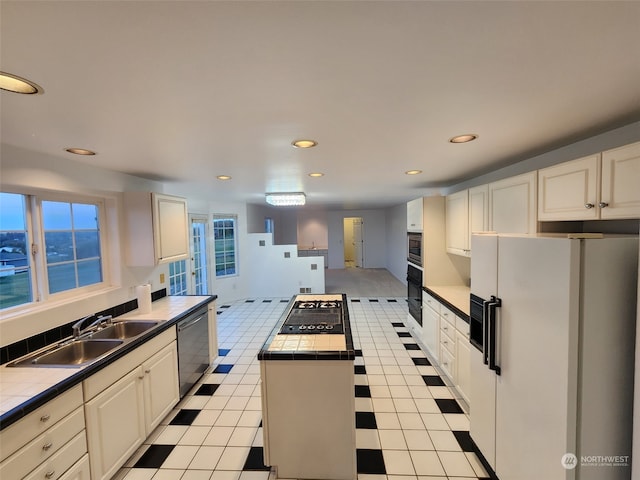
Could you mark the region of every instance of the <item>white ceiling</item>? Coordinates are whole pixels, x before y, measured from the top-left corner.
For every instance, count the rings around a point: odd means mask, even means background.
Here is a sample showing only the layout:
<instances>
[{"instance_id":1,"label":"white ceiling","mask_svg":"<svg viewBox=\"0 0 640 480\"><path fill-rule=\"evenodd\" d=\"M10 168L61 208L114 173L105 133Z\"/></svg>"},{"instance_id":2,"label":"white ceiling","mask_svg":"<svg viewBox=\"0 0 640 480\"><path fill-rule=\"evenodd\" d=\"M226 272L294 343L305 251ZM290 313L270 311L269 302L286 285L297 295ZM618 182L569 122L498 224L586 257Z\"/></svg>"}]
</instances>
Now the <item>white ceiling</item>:
<instances>
[{"instance_id":1,"label":"white ceiling","mask_svg":"<svg viewBox=\"0 0 640 480\"><path fill-rule=\"evenodd\" d=\"M161 181L184 183L216 200L262 203L266 191L305 191L308 204L337 208L375 208L398 204L418 195L422 187L450 185L488 171L640 119L640 1L627 2L341 1L172 1L1 1L0 70L28 78L45 88L43 95L23 96L2 91L2 142ZM469 132L479 134L479 140L462 146L448 143L450 136ZM314 138L320 145L310 150L293 149L289 143L296 138ZM95 157L75 157L63 151L67 147L85 147L99 152ZM419 168L425 173L410 178L404 171ZM216 181L218 174L232 175L232 181ZM323 178L309 178L308 172L324 172Z\"/></svg>"}]
</instances>

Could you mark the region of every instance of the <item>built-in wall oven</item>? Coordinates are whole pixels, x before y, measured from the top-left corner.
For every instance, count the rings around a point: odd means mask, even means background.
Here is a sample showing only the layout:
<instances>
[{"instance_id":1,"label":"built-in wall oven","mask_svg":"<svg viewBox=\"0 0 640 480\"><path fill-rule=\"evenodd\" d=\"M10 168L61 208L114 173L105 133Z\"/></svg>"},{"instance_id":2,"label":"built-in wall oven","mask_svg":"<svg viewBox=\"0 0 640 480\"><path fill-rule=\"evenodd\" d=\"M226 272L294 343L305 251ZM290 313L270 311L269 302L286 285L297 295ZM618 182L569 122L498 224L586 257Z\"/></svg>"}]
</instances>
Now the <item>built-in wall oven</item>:
<instances>
[{"instance_id":1,"label":"built-in wall oven","mask_svg":"<svg viewBox=\"0 0 640 480\"><path fill-rule=\"evenodd\" d=\"M422 325L422 270L408 263L407 277L408 293L408 306L410 315L416 320L419 325Z\"/></svg>"},{"instance_id":2,"label":"built-in wall oven","mask_svg":"<svg viewBox=\"0 0 640 480\"><path fill-rule=\"evenodd\" d=\"M408 240L408 255L407 260L412 263L419 266L423 266L423 262L422 259L423 255L422 240L422 233L414 232L409 232L407 236Z\"/></svg>"}]
</instances>

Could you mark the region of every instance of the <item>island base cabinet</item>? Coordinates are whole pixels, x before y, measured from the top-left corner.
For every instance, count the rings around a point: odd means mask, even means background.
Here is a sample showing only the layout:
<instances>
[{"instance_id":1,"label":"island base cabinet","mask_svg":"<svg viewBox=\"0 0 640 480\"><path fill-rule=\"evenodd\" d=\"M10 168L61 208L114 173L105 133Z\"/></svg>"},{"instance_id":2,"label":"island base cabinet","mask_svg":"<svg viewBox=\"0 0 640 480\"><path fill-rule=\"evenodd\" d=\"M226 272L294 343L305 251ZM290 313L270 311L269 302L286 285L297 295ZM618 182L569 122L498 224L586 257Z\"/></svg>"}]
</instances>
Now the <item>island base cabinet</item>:
<instances>
[{"instance_id":1,"label":"island base cabinet","mask_svg":"<svg viewBox=\"0 0 640 480\"><path fill-rule=\"evenodd\" d=\"M146 437L144 418L143 379L141 370L138 368L128 374L112 386L85 404L85 411L87 426L88 449L90 454L91 480L97 480L109 479L118 470L143 442Z\"/></svg>"},{"instance_id":2,"label":"island base cabinet","mask_svg":"<svg viewBox=\"0 0 640 480\"><path fill-rule=\"evenodd\" d=\"M353 480L357 479L356 464L354 374L354 360L275 360L261 362L263 427L265 464L274 467L278 478L341 480Z\"/></svg>"}]
</instances>

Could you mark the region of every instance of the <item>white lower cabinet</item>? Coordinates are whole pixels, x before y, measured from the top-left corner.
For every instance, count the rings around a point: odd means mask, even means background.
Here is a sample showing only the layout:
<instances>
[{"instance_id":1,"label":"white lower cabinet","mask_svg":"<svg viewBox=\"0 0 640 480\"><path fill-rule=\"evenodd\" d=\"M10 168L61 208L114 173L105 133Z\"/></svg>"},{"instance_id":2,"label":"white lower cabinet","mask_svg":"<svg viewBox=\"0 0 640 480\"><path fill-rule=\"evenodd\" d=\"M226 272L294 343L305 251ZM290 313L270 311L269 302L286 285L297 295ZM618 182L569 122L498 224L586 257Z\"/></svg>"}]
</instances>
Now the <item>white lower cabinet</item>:
<instances>
[{"instance_id":1,"label":"white lower cabinet","mask_svg":"<svg viewBox=\"0 0 640 480\"><path fill-rule=\"evenodd\" d=\"M59 478L61 480L90 480L90 469L88 455L86 454Z\"/></svg>"},{"instance_id":2,"label":"white lower cabinet","mask_svg":"<svg viewBox=\"0 0 640 480\"><path fill-rule=\"evenodd\" d=\"M423 342L444 373L456 388L465 401L469 401L470 379L470 357L469 324L445 305L428 294L424 292L423 297Z\"/></svg>"},{"instance_id":3,"label":"white lower cabinet","mask_svg":"<svg viewBox=\"0 0 640 480\"><path fill-rule=\"evenodd\" d=\"M87 451L84 415L82 405L82 388L78 385L45 404L0 432L0 479L42 479L53 480L60 479Z\"/></svg>"},{"instance_id":4,"label":"white lower cabinet","mask_svg":"<svg viewBox=\"0 0 640 480\"><path fill-rule=\"evenodd\" d=\"M455 380L456 386L459 392L468 403L469 400L469 396L471 376L470 369L470 345L468 335L462 334L459 330L456 333L456 369Z\"/></svg>"},{"instance_id":5,"label":"white lower cabinet","mask_svg":"<svg viewBox=\"0 0 640 480\"><path fill-rule=\"evenodd\" d=\"M92 479L97 480L110 478L121 465L134 453L136 449L145 440L143 385L140 368L137 368L85 405Z\"/></svg>"},{"instance_id":6,"label":"white lower cabinet","mask_svg":"<svg viewBox=\"0 0 640 480\"><path fill-rule=\"evenodd\" d=\"M179 400L177 361L177 348L174 329L161 334L91 377L84 382L85 399L90 398L85 404L85 412L87 427L87 438L92 480L110 479L126 461Z\"/></svg>"},{"instance_id":7,"label":"white lower cabinet","mask_svg":"<svg viewBox=\"0 0 640 480\"><path fill-rule=\"evenodd\" d=\"M423 294L422 324L422 339L428 351L436 361L440 361L440 318L439 311L434 310L431 305L433 305L434 299L427 294Z\"/></svg>"}]
</instances>

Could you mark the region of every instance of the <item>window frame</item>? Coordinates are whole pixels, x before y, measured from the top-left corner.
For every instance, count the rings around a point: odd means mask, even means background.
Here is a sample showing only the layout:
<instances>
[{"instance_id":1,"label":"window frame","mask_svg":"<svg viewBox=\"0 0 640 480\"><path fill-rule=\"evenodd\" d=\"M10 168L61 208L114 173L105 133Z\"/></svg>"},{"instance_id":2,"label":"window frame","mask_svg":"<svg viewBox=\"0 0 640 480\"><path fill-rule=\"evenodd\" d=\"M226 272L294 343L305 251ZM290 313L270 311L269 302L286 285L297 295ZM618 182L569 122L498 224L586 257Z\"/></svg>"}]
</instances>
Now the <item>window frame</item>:
<instances>
[{"instance_id":1,"label":"window frame","mask_svg":"<svg viewBox=\"0 0 640 480\"><path fill-rule=\"evenodd\" d=\"M238 236L238 214L211 214L212 239L213 259L212 263L213 269L212 274L216 280L239 276L239 256L238 251L239 247ZM215 223L216 220L233 220L234 244L234 258L235 256L234 265L235 269L234 273L219 275L218 276L216 252Z\"/></svg>"},{"instance_id":2,"label":"window frame","mask_svg":"<svg viewBox=\"0 0 640 480\"><path fill-rule=\"evenodd\" d=\"M0 310L3 316L12 316L38 307L42 307L62 301L81 298L86 295L105 290L111 287L111 278L110 245L107 227L108 223L109 201L106 197L64 192L53 192L31 189L14 189L3 186L1 192L21 195L25 196L25 215L30 263L32 269L31 282L33 295L30 302L12 306ZM53 293L50 292L47 270L46 247L44 236L44 221L42 207L43 201L96 205L98 217L98 236L100 248L100 266L102 281L95 283Z\"/></svg>"}]
</instances>

